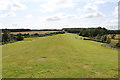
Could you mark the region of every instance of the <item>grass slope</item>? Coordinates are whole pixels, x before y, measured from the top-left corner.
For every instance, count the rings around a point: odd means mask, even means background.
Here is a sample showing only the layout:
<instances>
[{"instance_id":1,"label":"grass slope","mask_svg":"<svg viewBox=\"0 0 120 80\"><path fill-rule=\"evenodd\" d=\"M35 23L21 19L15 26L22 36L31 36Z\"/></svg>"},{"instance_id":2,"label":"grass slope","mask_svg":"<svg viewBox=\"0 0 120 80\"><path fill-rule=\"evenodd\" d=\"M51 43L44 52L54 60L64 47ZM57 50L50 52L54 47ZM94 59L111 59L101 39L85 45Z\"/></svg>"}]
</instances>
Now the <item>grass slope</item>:
<instances>
[{"instance_id":1,"label":"grass slope","mask_svg":"<svg viewBox=\"0 0 120 80\"><path fill-rule=\"evenodd\" d=\"M67 34L61 34L53 36L37 38L31 38L25 39L25 41L16 42L16 43L7 44L3 46L3 78L110 78L117 77L118 75L117 69L118 67L118 51L113 49L106 48L101 46L101 43L96 42L92 41L83 40L77 39L74 37L77 35L73 34L65 33Z\"/></svg>"}]
</instances>

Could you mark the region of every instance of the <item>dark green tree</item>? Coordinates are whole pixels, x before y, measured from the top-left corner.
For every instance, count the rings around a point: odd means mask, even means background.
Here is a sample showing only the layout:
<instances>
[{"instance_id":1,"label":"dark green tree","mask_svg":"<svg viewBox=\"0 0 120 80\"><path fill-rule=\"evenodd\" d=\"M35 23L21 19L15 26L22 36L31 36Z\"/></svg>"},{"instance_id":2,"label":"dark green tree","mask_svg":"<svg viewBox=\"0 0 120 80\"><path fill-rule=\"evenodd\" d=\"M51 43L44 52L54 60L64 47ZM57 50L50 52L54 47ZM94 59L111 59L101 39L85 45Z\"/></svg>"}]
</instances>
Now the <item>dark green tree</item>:
<instances>
[{"instance_id":1,"label":"dark green tree","mask_svg":"<svg viewBox=\"0 0 120 80\"><path fill-rule=\"evenodd\" d=\"M9 42L11 38L10 36L10 32L8 30L4 30L3 33L2 38L2 42L5 43Z\"/></svg>"}]
</instances>

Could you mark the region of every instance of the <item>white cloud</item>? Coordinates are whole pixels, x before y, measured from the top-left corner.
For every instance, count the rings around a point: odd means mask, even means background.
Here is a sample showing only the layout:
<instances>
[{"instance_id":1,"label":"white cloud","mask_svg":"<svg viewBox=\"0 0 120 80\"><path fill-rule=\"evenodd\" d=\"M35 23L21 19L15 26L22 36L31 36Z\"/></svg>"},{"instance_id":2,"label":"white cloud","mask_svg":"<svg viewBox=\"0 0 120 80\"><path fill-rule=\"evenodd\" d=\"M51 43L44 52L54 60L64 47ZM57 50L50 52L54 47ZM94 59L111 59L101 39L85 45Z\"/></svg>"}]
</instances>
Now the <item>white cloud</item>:
<instances>
[{"instance_id":1,"label":"white cloud","mask_svg":"<svg viewBox=\"0 0 120 80\"><path fill-rule=\"evenodd\" d=\"M0 1L0 10L7 10L10 3L11 2L7 1L3 0L4 1Z\"/></svg>"},{"instance_id":2,"label":"white cloud","mask_svg":"<svg viewBox=\"0 0 120 80\"><path fill-rule=\"evenodd\" d=\"M82 11L82 9L80 8L78 8L77 11Z\"/></svg>"},{"instance_id":3,"label":"white cloud","mask_svg":"<svg viewBox=\"0 0 120 80\"><path fill-rule=\"evenodd\" d=\"M118 23L118 19L112 19L114 20L105 21L108 23Z\"/></svg>"},{"instance_id":4,"label":"white cloud","mask_svg":"<svg viewBox=\"0 0 120 80\"><path fill-rule=\"evenodd\" d=\"M114 23L118 23L118 20L112 20L109 22Z\"/></svg>"},{"instance_id":5,"label":"white cloud","mask_svg":"<svg viewBox=\"0 0 120 80\"><path fill-rule=\"evenodd\" d=\"M76 1L85 2L91 2L100 1L113 2L119 2L119 0L78 0Z\"/></svg>"},{"instance_id":6,"label":"white cloud","mask_svg":"<svg viewBox=\"0 0 120 80\"><path fill-rule=\"evenodd\" d=\"M106 3L106 1L96 1L95 4L102 4Z\"/></svg>"},{"instance_id":7,"label":"white cloud","mask_svg":"<svg viewBox=\"0 0 120 80\"><path fill-rule=\"evenodd\" d=\"M15 17L17 15L13 12L8 12L10 13L0 14L0 18L11 17Z\"/></svg>"},{"instance_id":8,"label":"white cloud","mask_svg":"<svg viewBox=\"0 0 120 80\"><path fill-rule=\"evenodd\" d=\"M11 10L15 11L20 10L25 10L27 8L26 5L16 1L17 2L11 2Z\"/></svg>"},{"instance_id":9,"label":"white cloud","mask_svg":"<svg viewBox=\"0 0 120 80\"><path fill-rule=\"evenodd\" d=\"M115 15L120 15L120 5L118 6L116 6L113 13Z\"/></svg>"},{"instance_id":10,"label":"white cloud","mask_svg":"<svg viewBox=\"0 0 120 80\"><path fill-rule=\"evenodd\" d=\"M118 15L118 6L116 6L115 9L114 14L117 15Z\"/></svg>"},{"instance_id":11,"label":"white cloud","mask_svg":"<svg viewBox=\"0 0 120 80\"><path fill-rule=\"evenodd\" d=\"M86 10L93 10L97 11L98 9L98 7L96 5L89 3L85 5L84 8Z\"/></svg>"},{"instance_id":12,"label":"white cloud","mask_svg":"<svg viewBox=\"0 0 120 80\"><path fill-rule=\"evenodd\" d=\"M34 17L33 16L33 15L29 14L24 17L29 19Z\"/></svg>"},{"instance_id":13,"label":"white cloud","mask_svg":"<svg viewBox=\"0 0 120 80\"><path fill-rule=\"evenodd\" d=\"M0 10L7 10L9 6L10 10L14 11L19 10L25 10L27 8L25 4L20 3L19 1L15 1L11 0L12 1L8 0L1 0L0 3Z\"/></svg>"},{"instance_id":14,"label":"white cloud","mask_svg":"<svg viewBox=\"0 0 120 80\"><path fill-rule=\"evenodd\" d=\"M84 18L95 18L104 17L105 15L103 13L99 12L94 12L96 13L92 13L86 14L85 13Z\"/></svg>"},{"instance_id":15,"label":"white cloud","mask_svg":"<svg viewBox=\"0 0 120 80\"><path fill-rule=\"evenodd\" d=\"M58 13L60 14L58 14L51 16L46 17L46 20L49 21L58 21L62 20L75 18L76 16L72 14Z\"/></svg>"},{"instance_id":16,"label":"white cloud","mask_svg":"<svg viewBox=\"0 0 120 80\"><path fill-rule=\"evenodd\" d=\"M61 18L57 16L52 16L54 17L50 17L45 20L49 21L57 21L61 20Z\"/></svg>"},{"instance_id":17,"label":"white cloud","mask_svg":"<svg viewBox=\"0 0 120 80\"><path fill-rule=\"evenodd\" d=\"M74 5L72 1L73 0L49 0L47 4L44 4L40 6L41 8L42 13L43 12L47 12L56 10L62 8L73 7Z\"/></svg>"},{"instance_id":18,"label":"white cloud","mask_svg":"<svg viewBox=\"0 0 120 80\"><path fill-rule=\"evenodd\" d=\"M91 2L100 1L113 2L118 2L120 0L74 0L72 1L79 2ZM48 0L33 0L35 1L31 0L19 0L22 2L41 2L50 1ZM53 1L55 0L50 0Z\"/></svg>"}]
</instances>

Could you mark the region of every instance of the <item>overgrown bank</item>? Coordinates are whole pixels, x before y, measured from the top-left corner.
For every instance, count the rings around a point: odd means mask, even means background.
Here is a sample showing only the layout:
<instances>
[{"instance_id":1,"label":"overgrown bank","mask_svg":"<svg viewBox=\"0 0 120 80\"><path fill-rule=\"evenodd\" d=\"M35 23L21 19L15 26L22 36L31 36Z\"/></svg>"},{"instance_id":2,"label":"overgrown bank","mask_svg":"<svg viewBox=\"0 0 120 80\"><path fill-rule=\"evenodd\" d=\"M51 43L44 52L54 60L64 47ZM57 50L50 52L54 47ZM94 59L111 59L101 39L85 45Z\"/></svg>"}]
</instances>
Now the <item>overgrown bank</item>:
<instances>
[{"instance_id":1,"label":"overgrown bank","mask_svg":"<svg viewBox=\"0 0 120 80\"><path fill-rule=\"evenodd\" d=\"M79 35L80 37L78 38L85 40L91 40L103 43L105 43L105 45L107 45L108 47L108 45L112 47L116 47L119 48L120 46L120 40L119 42L120 38L120 37L116 38L114 37L118 34L120 34L120 30L108 30L105 28L99 27L97 28L64 28L63 30L69 33L75 33ZM113 40L118 40L115 42L111 41ZM109 35L111 36L108 36Z\"/></svg>"},{"instance_id":2,"label":"overgrown bank","mask_svg":"<svg viewBox=\"0 0 120 80\"><path fill-rule=\"evenodd\" d=\"M57 32L43 33L44 34L40 33L42 34L37 33L29 34L31 33L26 33L22 34L20 33L15 34L11 34L10 31L6 30L4 30L3 33L0 34L2 37L2 44L12 43L17 41L21 41L25 39L24 38L36 37L40 37L51 36L59 34L63 34L66 32L61 31Z\"/></svg>"}]
</instances>

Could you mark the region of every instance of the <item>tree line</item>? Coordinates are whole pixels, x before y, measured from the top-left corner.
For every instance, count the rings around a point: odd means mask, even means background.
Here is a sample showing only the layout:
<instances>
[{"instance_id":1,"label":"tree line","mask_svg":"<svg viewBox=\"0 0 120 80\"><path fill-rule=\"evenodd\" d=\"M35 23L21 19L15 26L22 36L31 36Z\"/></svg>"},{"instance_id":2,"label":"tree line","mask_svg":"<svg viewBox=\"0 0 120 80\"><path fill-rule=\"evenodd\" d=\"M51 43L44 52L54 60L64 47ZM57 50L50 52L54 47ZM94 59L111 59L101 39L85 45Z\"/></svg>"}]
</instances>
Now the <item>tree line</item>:
<instances>
[{"instance_id":1,"label":"tree line","mask_svg":"<svg viewBox=\"0 0 120 80\"><path fill-rule=\"evenodd\" d=\"M120 30L109 30L105 28L99 27L97 28L65 28L61 29L63 30L70 33L77 33L78 34L79 33L81 29L90 29L88 30L92 29L94 31L97 29L102 29L106 30L106 33L109 34L120 34Z\"/></svg>"},{"instance_id":2,"label":"tree line","mask_svg":"<svg viewBox=\"0 0 120 80\"><path fill-rule=\"evenodd\" d=\"M0 29L2 31L7 31L5 30L12 32L21 32L34 31L61 31L61 29Z\"/></svg>"}]
</instances>

